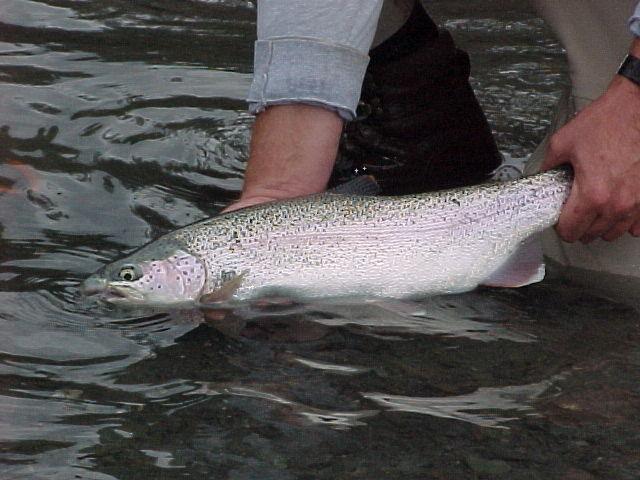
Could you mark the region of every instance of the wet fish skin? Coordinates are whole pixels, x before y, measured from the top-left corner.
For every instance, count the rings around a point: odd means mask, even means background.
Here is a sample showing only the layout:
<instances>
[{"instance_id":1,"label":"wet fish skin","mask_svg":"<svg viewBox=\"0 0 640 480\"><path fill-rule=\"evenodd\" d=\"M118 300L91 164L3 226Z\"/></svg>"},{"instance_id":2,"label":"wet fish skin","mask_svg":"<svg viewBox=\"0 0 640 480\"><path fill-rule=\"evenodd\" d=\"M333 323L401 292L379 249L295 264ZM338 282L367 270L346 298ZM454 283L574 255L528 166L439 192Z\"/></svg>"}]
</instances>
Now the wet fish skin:
<instances>
[{"instance_id":1,"label":"wet fish skin","mask_svg":"<svg viewBox=\"0 0 640 480\"><path fill-rule=\"evenodd\" d=\"M559 169L505 183L497 183L408 196L384 197L323 194L264 204L225 214L178 229L147 245L129 257L106 267L85 284L85 293L98 294L115 303L173 303L198 300L202 296L219 291L241 274L233 299L243 300L274 293L306 298L332 296L401 297L468 291L486 282L495 272L506 264L524 240L556 223L562 206L570 192L572 176L567 170ZM123 265L131 267L141 275L132 282L121 277Z\"/></svg>"}]
</instances>

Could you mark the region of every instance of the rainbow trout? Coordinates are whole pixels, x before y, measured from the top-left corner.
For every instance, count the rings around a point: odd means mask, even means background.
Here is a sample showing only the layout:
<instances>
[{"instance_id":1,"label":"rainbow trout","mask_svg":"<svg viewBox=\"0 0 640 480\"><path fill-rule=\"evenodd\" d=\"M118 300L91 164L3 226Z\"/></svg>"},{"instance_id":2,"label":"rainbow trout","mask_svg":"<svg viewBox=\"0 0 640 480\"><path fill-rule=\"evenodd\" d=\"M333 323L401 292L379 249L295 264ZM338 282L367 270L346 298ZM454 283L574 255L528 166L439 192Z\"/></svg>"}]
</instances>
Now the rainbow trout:
<instances>
[{"instance_id":1,"label":"rainbow trout","mask_svg":"<svg viewBox=\"0 0 640 480\"><path fill-rule=\"evenodd\" d=\"M83 290L87 294L116 304L173 304L202 301L207 302L251 299L271 294L303 298L347 296L352 297L404 297L462 292L483 285L516 287L539 281L544 277L541 249L531 237L555 223L571 188L571 172L559 169L518 180L408 196L386 197L334 194L322 194L269 203L225 214L192 224L160 237L126 258L106 266L84 282Z\"/></svg>"}]
</instances>

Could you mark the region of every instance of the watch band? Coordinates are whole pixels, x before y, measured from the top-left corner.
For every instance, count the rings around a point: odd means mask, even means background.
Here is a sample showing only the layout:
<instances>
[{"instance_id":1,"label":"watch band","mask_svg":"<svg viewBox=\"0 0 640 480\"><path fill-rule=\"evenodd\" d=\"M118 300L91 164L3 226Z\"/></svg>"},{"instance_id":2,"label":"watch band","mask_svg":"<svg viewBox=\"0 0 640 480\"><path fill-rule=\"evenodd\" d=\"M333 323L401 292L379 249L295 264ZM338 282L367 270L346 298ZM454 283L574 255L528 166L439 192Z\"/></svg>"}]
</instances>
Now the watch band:
<instances>
[{"instance_id":1,"label":"watch band","mask_svg":"<svg viewBox=\"0 0 640 480\"><path fill-rule=\"evenodd\" d=\"M620 67L617 73L627 78L640 86L640 60L632 55L627 55Z\"/></svg>"}]
</instances>

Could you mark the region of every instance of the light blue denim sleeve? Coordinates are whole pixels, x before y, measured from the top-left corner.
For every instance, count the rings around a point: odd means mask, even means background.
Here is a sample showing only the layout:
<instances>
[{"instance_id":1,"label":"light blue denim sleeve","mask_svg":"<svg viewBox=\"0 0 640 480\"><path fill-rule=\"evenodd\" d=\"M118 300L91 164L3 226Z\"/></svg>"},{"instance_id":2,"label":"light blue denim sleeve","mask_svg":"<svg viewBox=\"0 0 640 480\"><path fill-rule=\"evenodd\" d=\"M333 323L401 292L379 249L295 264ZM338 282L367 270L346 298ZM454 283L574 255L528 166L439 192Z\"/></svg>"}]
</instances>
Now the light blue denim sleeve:
<instances>
[{"instance_id":1,"label":"light blue denim sleeve","mask_svg":"<svg viewBox=\"0 0 640 480\"><path fill-rule=\"evenodd\" d=\"M636 8L633 15L632 16L629 21L630 30L636 37L640 37L640 2L636 7Z\"/></svg>"},{"instance_id":2,"label":"light blue denim sleeve","mask_svg":"<svg viewBox=\"0 0 640 480\"><path fill-rule=\"evenodd\" d=\"M350 120L354 118L364 76L369 59L368 54L375 32L383 0L261 0L258 4L258 38L255 44L254 75L248 98L250 112L257 113L270 105L301 103L321 105L335 110L345 119Z\"/></svg>"}]
</instances>

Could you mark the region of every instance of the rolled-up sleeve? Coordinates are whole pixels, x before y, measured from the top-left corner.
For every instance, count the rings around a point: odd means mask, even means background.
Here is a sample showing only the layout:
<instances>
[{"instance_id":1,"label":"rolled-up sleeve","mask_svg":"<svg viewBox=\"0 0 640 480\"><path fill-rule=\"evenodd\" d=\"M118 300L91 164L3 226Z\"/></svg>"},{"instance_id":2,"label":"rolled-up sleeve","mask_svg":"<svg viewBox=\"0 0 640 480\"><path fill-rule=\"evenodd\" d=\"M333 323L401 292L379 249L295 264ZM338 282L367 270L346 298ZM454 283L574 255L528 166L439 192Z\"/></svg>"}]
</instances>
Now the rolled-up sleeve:
<instances>
[{"instance_id":1,"label":"rolled-up sleeve","mask_svg":"<svg viewBox=\"0 0 640 480\"><path fill-rule=\"evenodd\" d=\"M640 37L640 3L638 3L632 16L629 21L630 30L636 37Z\"/></svg>"},{"instance_id":2,"label":"rolled-up sleeve","mask_svg":"<svg viewBox=\"0 0 640 480\"><path fill-rule=\"evenodd\" d=\"M257 113L270 105L300 103L315 104L336 110L344 119L354 119L363 79L369 59L368 52L374 36L383 0L264 0L258 2L258 38L255 45L254 76L248 98L250 112Z\"/></svg>"}]
</instances>

